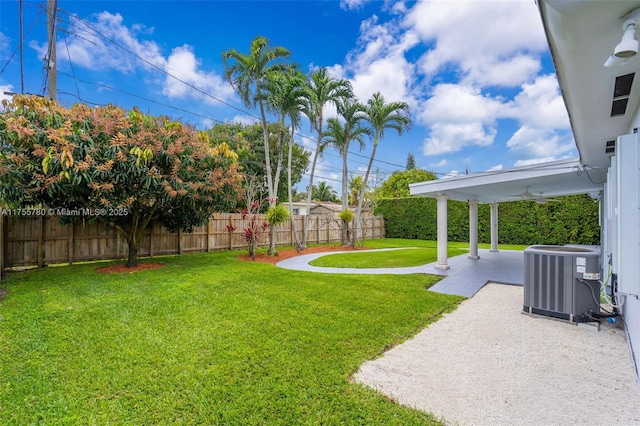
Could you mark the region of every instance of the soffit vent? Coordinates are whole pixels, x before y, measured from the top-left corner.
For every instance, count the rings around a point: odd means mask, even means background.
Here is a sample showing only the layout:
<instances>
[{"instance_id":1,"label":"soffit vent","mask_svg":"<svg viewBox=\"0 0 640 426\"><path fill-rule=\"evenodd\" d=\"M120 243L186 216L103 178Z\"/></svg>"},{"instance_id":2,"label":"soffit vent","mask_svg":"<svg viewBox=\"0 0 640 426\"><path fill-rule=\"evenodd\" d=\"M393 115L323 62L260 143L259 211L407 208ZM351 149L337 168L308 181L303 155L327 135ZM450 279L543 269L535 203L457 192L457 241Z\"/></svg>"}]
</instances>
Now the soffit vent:
<instances>
[{"instance_id":1,"label":"soffit vent","mask_svg":"<svg viewBox=\"0 0 640 426\"><path fill-rule=\"evenodd\" d=\"M616 77L613 95L613 99L610 117L625 115L629 97L631 91L635 73L628 74Z\"/></svg>"},{"instance_id":2,"label":"soffit vent","mask_svg":"<svg viewBox=\"0 0 640 426\"><path fill-rule=\"evenodd\" d=\"M629 96L631 89L635 73L631 73L626 75L616 77L613 97L616 98L624 96Z\"/></svg>"},{"instance_id":3,"label":"soffit vent","mask_svg":"<svg viewBox=\"0 0 640 426\"><path fill-rule=\"evenodd\" d=\"M625 115L628 102L628 98L621 98L623 99L618 99L613 101L612 104L611 113L611 117Z\"/></svg>"},{"instance_id":4,"label":"soffit vent","mask_svg":"<svg viewBox=\"0 0 640 426\"><path fill-rule=\"evenodd\" d=\"M605 153L610 156L614 155L615 153L615 140L610 140L606 142L605 149Z\"/></svg>"}]
</instances>

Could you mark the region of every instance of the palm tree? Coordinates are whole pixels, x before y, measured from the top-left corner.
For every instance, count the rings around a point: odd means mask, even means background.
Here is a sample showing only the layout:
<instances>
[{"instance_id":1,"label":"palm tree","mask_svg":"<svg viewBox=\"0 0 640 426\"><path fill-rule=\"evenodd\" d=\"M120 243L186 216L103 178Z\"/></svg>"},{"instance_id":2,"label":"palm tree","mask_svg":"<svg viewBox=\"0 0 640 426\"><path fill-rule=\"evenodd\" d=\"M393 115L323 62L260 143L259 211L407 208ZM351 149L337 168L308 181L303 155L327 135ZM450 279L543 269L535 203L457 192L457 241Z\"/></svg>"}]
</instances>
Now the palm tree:
<instances>
[{"instance_id":1,"label":"palm tree","mask_svg":"<svg viewBox=\"0 0 640 426\"><path fill-rule=\"evenodd\" d=\"M264 103L263 86L268 74L275 71L281 71L287 68L287 64L282 61L290 56L290 51L282 47L269 48L266 37L258 36L252 41L249 54L243 54L233 49L223 52L224 69L224 77L236 90L247 107L259 106L262 123L269 199L275 199L275 194L273 190L273 185L269 152L269 137Z\"/></svg>"},{"instance_id":2,"label":"palm tree","mask_svg":"<svg viewBox=\"0 0 640 426\"><path fill-rule=\"evenodd\" d=\"M361 190L364 186L364 181L362 175L352 176L349 180L349 204L354 205L358 203L358 198Z\"/></svg>"},{"instance_id":3,"label":"palm tree","mask_svg":"<svg viewBox=\"0 0 640 426\"><path fill-rule=\"evenodd\" d=\"M299 126L302 111L307 107L308 91L307 81L304 75L291 66L286 72L275 72L269 73L264 86L267 109L279 115L280 125L280 131L278 145L278 161L274 183L274 193L278 194L278 189L285 134L285 120L289 117L290 125L290 140L288 146L288 162L287 166L289 211L293 212L292 199L292 160L295 131ZM296 248L301 251L302 247L298 236L293 215L290 215L291 222L294 235ZM273 229L270 229L270 252L272 249L273 240Z\"/></svg>"},{"instance_id":4,"label":"palm tree","mask_svg":"<svg viewBox=\"0 0 640 426\"><path fill-rule=\"evenodd\" d=\"M353 240L353 244L355 247L360 238L360 221L365 190L379 141L384 135L386 129L395 129L400 136L405 129L409 129L411 125L411 120L409 114L409 107L407 103L398 101L386 103L381 93L377 92L368 100L366 111L368 120L374 133L373 147L366 172L364 178L364 185L359 194L355 222L355 230Z\"/></svg>"},{"instance_id":5,"label":"palm tree","mask_svg":"<svg viewBox=\"0 0 640 426\"><path fill-rule=\"evenodd\" d=\"M362 125L362 123L366 118L364 105L357 102L352 99L347 99L336 102L338 112L344 121L344 125L337 118L330 118L327 123L328 130L325 133L325 143L336 148L340 152L343 161L342 176L342 211L347 210L349 205L348 174L348 152L351 141L358 142L361 151L366 146L365 135L371 135L371 129ZM349 245L348 232L348 224L343 222L343 231L342 233L343 245Z\"/></svg>"},{"instance_id":6,"label":"palm tree","mask_svg":"<svg viewBox=\"0 0 640 426\"><path fill-rule=\"evenodd\" d=\"M305 112L310 121L312 128L316 131L318 136L314 158L312 164L309 181L309 188L313 188L313 182L317 160L323 148L323 143L324 107L329 103L334 103L341 99L349 98L353 96L351 85L347 80L341 79L334 79L329 76L326 68L321 68L312 73L309 83L309 105ZM312 192L310 190L307 199L307 205L302 244L306 246L309 224L309 212L311 204Z\"/></svg>"},{"instance_id":7,"label":"palm tree","mask_svg":"<svg viewBox=\"0 0 640 426\"><path fill-rule=\"evenodd\" d=\"M337 192L329 185L325 181L321 181L317 184L312 187L312 198L318 201L335 202L337 199Z\"/></svg>"},{"instance_id":8,"label":"palm tree","mask_svg":"<svg viewBox=\"0 0 640 426\"><path fill-rule=\"evenodd\" d=\"M224 77L234 87L247 107L254 107L258 104L262 121L264 150L268 192L269 207L275 205L277 194L274 190L274 186L269 151L269 139L268 124L265 111L265 99L262 93L266 78L272 72L284 70L287 65L282 61L290 55L289 51L282 47L269 48L266 37L258 36L252 41L249 54L243 54L233 49L223 52L224 69ZM274 254L271 242L270 244L269 254Z\"/></svg>"}]
</instances>

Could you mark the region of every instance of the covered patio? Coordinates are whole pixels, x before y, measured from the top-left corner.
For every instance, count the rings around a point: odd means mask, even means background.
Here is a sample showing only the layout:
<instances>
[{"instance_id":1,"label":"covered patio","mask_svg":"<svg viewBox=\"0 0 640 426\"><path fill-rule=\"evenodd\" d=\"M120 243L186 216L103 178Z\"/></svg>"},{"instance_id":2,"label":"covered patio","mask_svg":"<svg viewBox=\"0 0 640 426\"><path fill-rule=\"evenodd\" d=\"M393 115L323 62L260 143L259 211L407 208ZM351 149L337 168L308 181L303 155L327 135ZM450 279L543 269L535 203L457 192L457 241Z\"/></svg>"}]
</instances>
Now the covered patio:
<instances>
[{"instance_id":1,"label":"covered patio","mask_svg":"<svg viewBox=\"0 0 640 426\"><path fill-rule=\"evenodd\" d=\"M417 183L410 185L410 195L437 198L437 247L438 255L435 269L447 270L452 266L447 256L447 202L452 199L469 203L469 235L470 251L467 259L474 261L480 260L481 256L478 250L478 204L490 204L491 240L491 252L498 252L498 206L500 202L531 200L543 203L550 197L583 194L589 194L596 199L600 197L606 180L606 168L584 167L578 159L567 159L502 170Z\"/></svg>"}]
</instances>

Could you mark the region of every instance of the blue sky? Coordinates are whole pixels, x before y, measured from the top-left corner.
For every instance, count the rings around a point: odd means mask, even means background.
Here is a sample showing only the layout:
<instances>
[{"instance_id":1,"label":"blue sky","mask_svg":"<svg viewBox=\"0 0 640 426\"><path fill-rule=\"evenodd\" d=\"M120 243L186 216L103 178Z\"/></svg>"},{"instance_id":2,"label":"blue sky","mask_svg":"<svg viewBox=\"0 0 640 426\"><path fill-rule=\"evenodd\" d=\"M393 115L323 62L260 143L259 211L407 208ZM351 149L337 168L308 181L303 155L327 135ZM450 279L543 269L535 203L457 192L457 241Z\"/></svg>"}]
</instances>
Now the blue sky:
<instances>
[{"instance_id":1,"label":"blue sky","mask_svg":"<svg viewBox=\"0 0 640 426\"><path fill-rule=\"evenodd\" d=\"M221 52L233 48L247 54L251 40L259 34L268 38L273 46L284 46L292 52L292 60L308 73L316 67L327 67L333 76L349 79L362 103L379 90L388 101L401 100L410 104L413 128L400 137L391 130L380 143L374 164L381 179L405 166L408 153L414 154L417 166L435 172L440 177L494 170L577 156L565 108L560 94L537 8L533 0L426 1L315 0L299 1L71 1L59 0L57 40L59 101L69 105L78 101L100 104L114 103L128 109L135 106L154 115L169 115L205 129L217 122L253 122L258 112L246 109L227 82L223 82ZM24 92L42 94L46 85L42 59L46 51L46 19L41 2L24 1ZM19 1L0 0L0 92L21 92L19 57ZM315 181L326 180L335 190L340 190L341 161L336 151L327 151L319 164ZM352 174L364 174L370 149L352 153L349 167ZM316 138L305 121L299 131L298 142L312 151ZM297 188L304 192L306 179Z\"/></svg>"}]
</instances>

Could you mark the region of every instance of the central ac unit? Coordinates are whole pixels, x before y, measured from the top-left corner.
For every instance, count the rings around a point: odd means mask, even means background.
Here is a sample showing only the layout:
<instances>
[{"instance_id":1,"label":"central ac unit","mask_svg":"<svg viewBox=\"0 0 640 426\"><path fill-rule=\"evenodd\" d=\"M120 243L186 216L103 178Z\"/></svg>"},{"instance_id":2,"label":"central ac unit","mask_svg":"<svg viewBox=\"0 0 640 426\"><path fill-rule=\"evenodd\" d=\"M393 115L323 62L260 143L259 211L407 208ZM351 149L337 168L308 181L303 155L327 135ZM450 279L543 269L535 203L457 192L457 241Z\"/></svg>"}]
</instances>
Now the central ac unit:
<instances>
[{"instance_id":1,"label":"central ac unit","mask_svg":"<svg viewBox=\"0 0 640 426\"><path fill-rule=\"evenodd\" d=\"M578 322L589 317L591 313L600 313L599 294L600 265L599 250L583 247L536 245L527 248L524 252L524 300L523 311Z\"/></svg>"}]
</instances>

